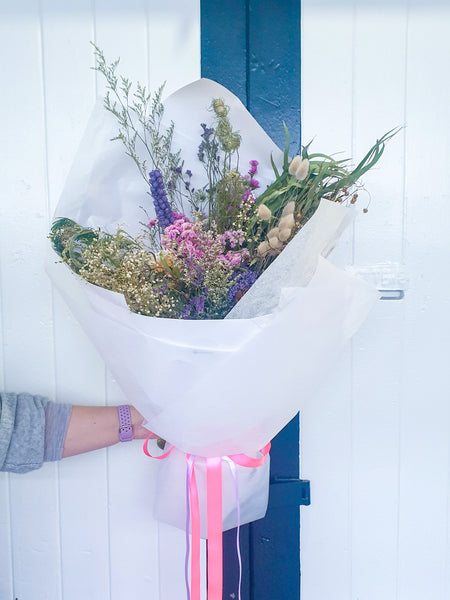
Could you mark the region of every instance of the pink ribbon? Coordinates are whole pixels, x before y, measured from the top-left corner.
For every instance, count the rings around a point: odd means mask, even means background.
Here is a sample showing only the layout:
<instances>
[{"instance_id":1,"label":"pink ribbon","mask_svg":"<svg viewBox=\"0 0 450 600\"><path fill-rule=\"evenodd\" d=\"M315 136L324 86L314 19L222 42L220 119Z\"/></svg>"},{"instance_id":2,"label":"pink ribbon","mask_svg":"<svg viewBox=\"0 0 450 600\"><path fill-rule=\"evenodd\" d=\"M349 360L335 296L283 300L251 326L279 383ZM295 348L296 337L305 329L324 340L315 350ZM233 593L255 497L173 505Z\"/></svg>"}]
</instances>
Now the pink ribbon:
<instances>
[{"instance_id":1,"label":"pink ribbon","mask_svg":"<svg viewBox=\"0 0 450 600\"><path fill-rule=\"evenodd\" d=\"M164 453L163 454L158 456L154 456L149 452L148 447L148 443L150 439L155 439L150 436L155 436L153 435L155 434L151 433L150 434L146 439L144 442L143 446L143 450L144 452L148 457L160 460L164 459L173 451L174 447L170 446L168 450Z\"/></svg>"},{"instance_id":2,"label":"pink ribbon","mask_svg":"<svg viewBox=\"0 0 450 600\"><path fill-rule=\"evenodd\" d=\"M207 532L208 536L207 547L207 596L208 600L222 600L223 578L223 556L222 533L222 457L206 458L207 502Z\"/></svg>"},{"instance_id":3,"label":"pink ribbon","mask_svg":"<svg viewBox=\"0 0 450 600\"><path fill-rule=\"evenodd\" d=\"M195 456L186 455L188 463L189 508L190 514L192 539L191 550L191 579L190 583L191 591L191 600L200 600L200 592L201 588L200 581L200 516L198 491L195 474ZM189 550L189 530L187 530L187 538L186 553L188 556Z\"/></svg>"},{"instance_id":4,"label":"pink ribbon","mask_svg":"<svg viewBox=\"0 0 450 600\"><path fill-rule=\"evenodd\" d=\"M231 455L227 457L206 457L207 519L207 600L222 600L223 588L223 555L222 532L222 460L226 460L230 466L235 484L238 520L237 527L237 551L240 566L239 534L240 520L238 486L237 477L234 464L250 468L256 468L264 464L270 451L270 441L261 451L261 458L252 458L244 454ZM190 521L192 538L191 549L191 567L190 588L187 580L187 594L188 600L200 600L200 517L198 491L195 474L195 455L186 454L187 468L186 486L187 516L186 531L188 539ZM159 456L152 456L147 449L150 436L144 441L144 452L147 456L161 460L167 457L173 449L172 445L168 451ZM239 599L240 595L241 572L239 578ZM189 550L189 545L187 540L187 565Z\"/></svg>"}]
</instances>

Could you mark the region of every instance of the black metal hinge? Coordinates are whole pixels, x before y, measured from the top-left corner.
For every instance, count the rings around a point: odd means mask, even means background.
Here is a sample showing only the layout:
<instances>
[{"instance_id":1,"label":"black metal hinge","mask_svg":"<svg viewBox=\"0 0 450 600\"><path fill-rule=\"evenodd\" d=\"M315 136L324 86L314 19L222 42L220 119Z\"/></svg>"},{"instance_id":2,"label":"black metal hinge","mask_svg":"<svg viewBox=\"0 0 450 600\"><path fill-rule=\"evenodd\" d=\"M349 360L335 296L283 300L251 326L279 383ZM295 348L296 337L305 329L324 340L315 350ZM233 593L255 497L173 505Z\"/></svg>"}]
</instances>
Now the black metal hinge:
<instances>
[{"instance_id":1,"label":"black metal hinge","mask_svg":"<svg viewBox=\"0 0 450 600\"><path fill-rule=\"evenodd\" d=\"M289 506L293 506L310 505L310 483L308 480L304 480L291 478L278 478L270 483L269 492L269 498L268 509L272 509L281 508Z\"/></svg>"}]
</instances>

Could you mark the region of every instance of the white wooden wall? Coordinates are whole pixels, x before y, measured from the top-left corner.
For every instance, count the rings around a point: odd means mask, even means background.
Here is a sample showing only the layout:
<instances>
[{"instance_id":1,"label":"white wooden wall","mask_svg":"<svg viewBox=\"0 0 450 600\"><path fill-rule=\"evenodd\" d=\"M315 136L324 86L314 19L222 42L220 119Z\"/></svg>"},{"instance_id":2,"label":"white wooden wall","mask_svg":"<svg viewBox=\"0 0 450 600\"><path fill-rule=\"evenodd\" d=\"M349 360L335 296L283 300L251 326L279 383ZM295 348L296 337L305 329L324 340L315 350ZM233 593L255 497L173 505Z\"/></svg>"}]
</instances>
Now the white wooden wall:
<instances>
[{"instance_id":1,"label":"white wooden wall","mask_svg":"<svg viewBox=\"0 0 450 600\"><path fill-rule=\"evenodd\" d=\"M169 91L200 77L199 0L17 0L0 0L1 129L0 276L0 388L12 391L28 391L79 404L120 404L123 399L119 389L57 294L53 293L43 267L48 244L47 234L52 214L94 102L104 83L90 68L94 61L89 41L96 41L110 59L121 56L122 72L155 88L167 78ZM24 476L4 475L0 477L0 600L109 600L138 599L167 600L184 597L184 533L158 524L152 519L152 506L155 489L155 465L143 455L140 442L70 459Z\"/></svg>"},{"instance_id":2,"label":"white wooden wall","mask_svg":"<svg viewBox=\"0 0 450 600\"><path fill-rule=\"evenodd\" d=\"M402 266L408 283L404 301L381 301L351 345L324 391L302 413L302 475L311 479L312 506L302 509L302 600L447 600L450 596L449 501L449 371L450 341L449 308L450 152L449 2L445 0L302 0L302 82L304 142L315 136L316 149L359 157L378 135L399 124L407 127L390 143L380 167L364 179L371 196L370 210L346 237L336 255L339 262L371 267L387 262ZM50 219L101 82L89 68L93 59L88 40L95 40L110 57L121 56L123 72L154 87L167 78L170 90L199 77L199 0L17 0L0 0L1 129L0 170L0 388L13 391L25 390L76 403L121 403L122 395L88 341L51 287L43 270ZM183 597L183 573L184 534L155 523L151 518L155 465L143 458L139 442L50 465L25 476L0 476L0 600L118 600L124 598L171 600Z\"/></svg>"},{"instance_id":3,"label":"white wooden wall","mask_svg":"<svg viewBox=\"0 0 450 600\"><path fill-rule=\"evenodd\" d=\"M322 395L302 413L302 476L311 479L312 505L302 511L302 600L446 600L450 597L449 496L450 390L449 372L450 346L450 72L450 2L435 0L302 0L303 63L302 82L304 142L315 136L315 147L330 152L344 151L360 158L375 138L396 125L407 126L389 145L379 167L364 179L372 197L368 215L362 215L338 253L341 260L363 267L388 262L402 264L407 283L404 301L381 301L344 355L338 373L331 377Z\"/></svg>"}]
</instances>

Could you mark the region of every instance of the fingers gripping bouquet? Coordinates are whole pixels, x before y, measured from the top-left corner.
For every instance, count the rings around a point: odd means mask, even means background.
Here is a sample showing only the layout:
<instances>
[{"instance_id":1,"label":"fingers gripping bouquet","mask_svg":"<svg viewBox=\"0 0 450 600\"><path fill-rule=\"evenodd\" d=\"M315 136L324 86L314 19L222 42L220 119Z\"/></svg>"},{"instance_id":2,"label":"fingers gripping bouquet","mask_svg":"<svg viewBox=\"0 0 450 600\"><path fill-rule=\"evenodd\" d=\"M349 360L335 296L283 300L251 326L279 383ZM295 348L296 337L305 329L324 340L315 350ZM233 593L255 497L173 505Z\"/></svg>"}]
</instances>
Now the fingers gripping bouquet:
<instances>
[{"instance_id":1,"label":"fingers gripping bouquet","mask_svg":"<svg viewBox=\"0 0 450 600\"><path fill-rule=\"evenodd\" d=\"M162 103L161 89L152 96L138 84L134 92L129 81L116 75L117 62L108 66L100 50L96 48L97 69L105 75L109 91L103 105L95 108L58 206L51 234L53 247L63 260L48 262L50 276L130 400L147 419L153 431L174 448L161 466L158 517L185 528L187 480L192 532L211 539L220 531L264 516L268 491L268 443L312 396L326 368L328 358L356 331L377 296L372 288L332 265L325 257L348 222L352 221L358 179L377 162L391 133L378 140L355 169L322 154L310 154L308 146L290 160L288 131L285 152L280 151L234 95L215 82L201 79L175 92ZM211 504L221 504L222 515L210 516Z\"/></svg>"}]
</instances>

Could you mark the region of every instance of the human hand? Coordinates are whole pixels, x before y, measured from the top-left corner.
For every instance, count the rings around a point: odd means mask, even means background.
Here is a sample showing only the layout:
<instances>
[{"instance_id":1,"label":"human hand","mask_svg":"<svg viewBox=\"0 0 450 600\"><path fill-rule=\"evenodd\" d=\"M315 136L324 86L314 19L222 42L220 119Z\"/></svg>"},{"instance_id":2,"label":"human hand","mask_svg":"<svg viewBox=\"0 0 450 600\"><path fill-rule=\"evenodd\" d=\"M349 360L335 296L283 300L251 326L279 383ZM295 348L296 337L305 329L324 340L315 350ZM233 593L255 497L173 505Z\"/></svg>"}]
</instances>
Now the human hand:
<instances>
[{"instance_id":1,"label":"human hand","mask_svg":"<svg viewBox=\"0 0 450 600\"><path fill-rule=\"evenodd\" d=\"M130 410L132 422L133 427L134 439L146 439L150 437L150 439L158 439L159 436L151 432L149 422L145 427L143 423L145 420L141 413L137 410L134 406L130 405Z\"/></svg>"}]
</instances>

